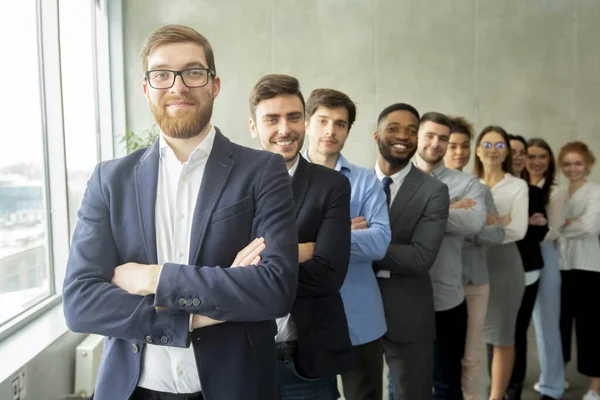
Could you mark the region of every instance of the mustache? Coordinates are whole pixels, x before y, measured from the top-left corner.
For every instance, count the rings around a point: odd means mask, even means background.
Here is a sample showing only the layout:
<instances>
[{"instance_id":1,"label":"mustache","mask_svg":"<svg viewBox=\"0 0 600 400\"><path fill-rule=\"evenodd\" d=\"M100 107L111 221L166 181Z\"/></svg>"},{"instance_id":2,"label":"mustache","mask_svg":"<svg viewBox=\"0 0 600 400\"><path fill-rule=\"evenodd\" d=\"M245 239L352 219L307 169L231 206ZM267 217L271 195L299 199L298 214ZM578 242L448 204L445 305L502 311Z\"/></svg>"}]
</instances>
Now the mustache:
<instances>
[{"instance_id":1,"label":"mustache","mask_svg":"<svg viewBox=\"0 0 600 400\"><path fill-rule=\"evenodd\" d=\"M175 95L165 95L161 100L161 105L164 106L171 102L180 102L195 103L192 99L185 96Z\"/></svg>"}]
</instances>

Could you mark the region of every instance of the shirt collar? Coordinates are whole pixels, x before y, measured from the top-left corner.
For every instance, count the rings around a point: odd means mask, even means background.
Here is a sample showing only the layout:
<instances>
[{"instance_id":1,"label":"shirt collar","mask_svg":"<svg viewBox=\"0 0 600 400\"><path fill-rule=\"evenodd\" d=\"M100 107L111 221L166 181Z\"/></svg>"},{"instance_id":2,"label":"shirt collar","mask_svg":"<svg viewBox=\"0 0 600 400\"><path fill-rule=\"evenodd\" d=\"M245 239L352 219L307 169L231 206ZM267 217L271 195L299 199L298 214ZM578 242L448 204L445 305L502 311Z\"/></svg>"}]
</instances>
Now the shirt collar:
<instances>
[{"instance_id":1,"label":"shirt collar","mask_svg":"<svg viewBox=\"0 0 600 400\"><path fill-rule=\"evenodd\" d=\"M443 160L441 164L439 167L432 171L430 175L434 177L438 178L442 175L443 175L447 168L446 168L444 163Z\"/></svg>"},{"instance_id":2,"label":"shirt collar","mask_svg":"<svg viewBox=\"0 0 600 400\"><path fill-rule=\"evenodd\" d=\"M214 142L216 134L216 130L213 124L210 130L206 136L202 141L194 150L190 155L187 163L192 162L204 156L208 156L212 149ZM159 137L159 155L162 160L169 151L174 157L174 153L164 138L164 134L161 130Z\"/></svg>"},{"instance_id":3,"label":"shirt collar","mask_svg":"<svg viewBox=\"0 0 600 400\"><path fill-rule=\"evenodd\" d=\"M296 160L292 166L288 171L290 177L293 177L298 167L300 158L300 156L299 154L296 158Z\"/></svg>"},{"instance_id":4,"label":"shirt collar","mask_svg":"<svg viewBox=\"0 0 600 400\"><path fill-rule=\"evenodd\" d=\"M342 170L351 171L351 165L341 153L340 153L334 169L339 172ZM302 154L302 155L308 162L312 163L308 155L308 149L306 149Z\"/></svg>"},{"instance_id":5,"label":"shirt collar","mask_svg":"<svg viewBox=\"0 0 600 400\"><path fill-rule=\"evenodd\" d=\"M406 166L399 171L390 176L389 176L395 184L396 183L403 181L406 177L410 171L412 166L412 162L409 162ZM377 162L375 166L375 171L377 176L380 181L385 177L387 176L381 170Z\"/></svg>"}]
</instances>

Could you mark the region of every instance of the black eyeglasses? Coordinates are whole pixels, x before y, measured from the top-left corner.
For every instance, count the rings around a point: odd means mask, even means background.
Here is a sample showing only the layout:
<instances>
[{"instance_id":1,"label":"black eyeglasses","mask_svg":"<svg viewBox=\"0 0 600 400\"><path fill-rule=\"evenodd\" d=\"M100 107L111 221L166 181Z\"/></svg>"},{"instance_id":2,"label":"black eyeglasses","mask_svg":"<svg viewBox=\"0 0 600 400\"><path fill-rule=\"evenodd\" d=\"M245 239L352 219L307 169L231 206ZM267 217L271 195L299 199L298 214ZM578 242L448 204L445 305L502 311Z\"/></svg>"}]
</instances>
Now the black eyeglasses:
<instances>
[{"instance_id":1,"label":"black eyeglasses","mask_svg":"<svg viewBox=\"0 0 600 400\"><path fill-rule=\"evenodd\" d=\"M506 149L507 148L507 144L504 142L490 143L492 142L484 142L480 144L483 149L492 149L493 147L497 149L498 150Z\"/></svg>"},{"instance_id":2,"label":"black eyeglasses","mask_svg":"<svg viewBox=\"0 0 600 400\"><path fill-rule=\"evenodd\" d=\"M174 85L176 77L180 76L184 84L189 88L196 88L205 86L208 83L210 75L216 75L213 71L207 68L192 68L178 71L170 70L153 70L145 72L145 78L151 87L157 89L169 89Z\"/></svg>"}]
</instances>

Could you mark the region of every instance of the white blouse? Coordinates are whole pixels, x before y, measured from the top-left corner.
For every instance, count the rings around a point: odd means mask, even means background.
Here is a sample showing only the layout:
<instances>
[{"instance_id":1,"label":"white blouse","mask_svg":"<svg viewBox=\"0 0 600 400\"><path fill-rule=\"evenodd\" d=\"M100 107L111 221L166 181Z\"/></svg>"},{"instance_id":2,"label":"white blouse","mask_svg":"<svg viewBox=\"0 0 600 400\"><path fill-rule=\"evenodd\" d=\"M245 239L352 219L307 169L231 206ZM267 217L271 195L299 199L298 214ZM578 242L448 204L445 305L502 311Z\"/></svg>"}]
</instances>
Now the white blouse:
<instances>
[{"instance_id":1,"label":"white blouse","mask_svg":"<svg viewBox=\"0 0 600 400\"><path fill-rule=\"evenodd\" d=\"M563 206L564 199L562 199L561 189L554 183L550 188L550 195L549 204L546 205L546 211L548 219L548 226L549 230L544 239L544 241L553 241L559 238L559 230L565 221ZM545 183L545 177L538 182L536 186L542 189Z\"/></svg>"},{"instance_id":2,"label":"white blouse","mask_svg":"<svg viewBox=\"0 0 600 400\"><path fill-rule=\"evenodd\" d=\"M503 244L516 242L524 238L528 228L529 216L529 190L528 185L525 181L510 174L506 173L503 179L494 186L491 190L498 213L498 215L503 216L509 215L511 220L509 224L505 226L505 236Z\"/></svg>"},{"instance_id":3,"label":"white blouse","mask_svg":"<svg viewBox=\"0 0 600 400\"><path fill-rule=\"evenodd\" d=\"M600 186L594 183L587 182L569 197L568 188L561 188L556 199L563 208L566 219L575 219L575 221L565 226L561 226L558 231L559 235L559 265L562 270L568 270L575 269L600 272Z\"/></svg>"}]
</instances>

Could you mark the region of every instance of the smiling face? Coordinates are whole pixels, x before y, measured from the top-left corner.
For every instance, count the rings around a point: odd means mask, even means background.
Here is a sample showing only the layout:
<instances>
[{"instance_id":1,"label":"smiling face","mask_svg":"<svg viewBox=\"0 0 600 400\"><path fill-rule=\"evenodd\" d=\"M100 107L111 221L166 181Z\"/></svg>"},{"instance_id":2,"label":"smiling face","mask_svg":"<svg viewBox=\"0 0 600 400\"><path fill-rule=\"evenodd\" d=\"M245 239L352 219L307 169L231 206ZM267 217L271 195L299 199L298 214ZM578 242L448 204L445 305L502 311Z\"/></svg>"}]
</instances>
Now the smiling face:
<instances>
[{"instance_id":1,"label":"smiling face","mask_svg":"<svg viewBox=\"0 0 600 400\"><path fill-rule=\"evenodd\" d=\"M422 160L431 165L437 165L444 157L448 146L450 135L450 131L449 127L432 121L426 121L420 124L418 135L418 154Z\"/></svg>"},{"instance_id":2,"label":"smiling face","mask_svg":"<svg viewBox=\"0 0 600 400\"><path fill-rule=\"evenodd\" d=\"M512 165L514 174L519 177L522 173L525 168L525 164L527 157L527 152L525 144L519 140L514 139L510 140L510 144L512 157Z\"/></svg>"},{"instance_id":3,"label":"smiling face","mask_svg":"<svg viewBox=\"0 0 600 400\"><path fill-rule=\"evenodd\" d=\"M562 156L561 163L561 169L563 173L567 179L572 182L576 182L580 181L585 180L589 172L589 167L586 163L584 156L580 153L576 152L568 152Z\"/></svg>"},{"instance_id":4,"label":"smiling face","mask_svg":"<svg viewBox=\"0 0 600 400\"><path fill-rule=\"evenodd\" d=\"M419 121L413 113L405 110L399 110L390 113L378 123L378 128L374 135L374 139L378 146L381 156L392 166L402 166L407 164L414 155L417 149Z\"/></svg>"},{"instance_id":5,"label":"smiling face","mask_svg":"<svg viewBox=\"0 0 600 400\"><path fill-rule=\"evenodd\" d=\"M255 117L250 119L250 129L252 137L258 140L260 147L264 150L282 155L289 167L293 164L303 145L305 133L304 106L299 97L295 95L279 95L270 99L262 100L256 105L255 112Z\"/></svg>"},{"instance_id":6,"label":"smiling face","mask_svg":"<svg viewBox=\"0 0 600 400\"><path fill-rule=\"evenodd\" d=\"M484 167L491 168L502 166L507 157L509 143L507 143L502 135L495 131L490 131L481 138L480 145L477 147L476 152Z\"/></svg>"},{"instance_id":7,"label":"smiling face","mask_svg":"<svg viewBox=\"0 0 600 400\"><path fill-rule=\"evenodd\" d=\"M341 152L343 148L349 133L348 111L345 107L329 108L320 105L310 118L306 121L306 132L309 138L310 151L320 154L326 158L336 156Z\"/></svg>"},{"instance_id":8,"label":"smiling face","mask_svg":"<svg viewBox=\"0 0 600 400\"><path fill-rule=\"evenodd\" d=\"M145 80L142 87L155 119L162 131L169 137L183 139L195 137L203 132L209 124L212 113L213 104L220 90L220 80L218 76L210 77L208 82L204 87L190 88L183 83L181 76L177 76L173 86L167 89L154 89ZM161 69L178 71L195 67L208 68L203 48L197 44L190 42L182 42L160 45L147 57L148 71Z\"/></svg>"},{"instance_id":9,"label":"smiling face","mask_svg":"<svg viewBox=\"0 0 600 400\"><path fill-rule=\"evenodd\" d=\"M547 150L541 147L535 146L530 146L527 150L527 157L525 165L528 172L533 180L538 180L544 177L549 167L551 159L550 154Z\"/></svg>"},{"instance_id":10,"label":"smiling face","mask_svg":"<svg viewBox=\"0 0 600 400\"><path fill-rule=\"evenodd\" d=\"M471 153L470 144L471 140L469 135L464 133L456 133L452 132L450 136L447 150L444 159L445 166L452 169L462 170L469 162Z\"/></svg>"}]
</instances>

